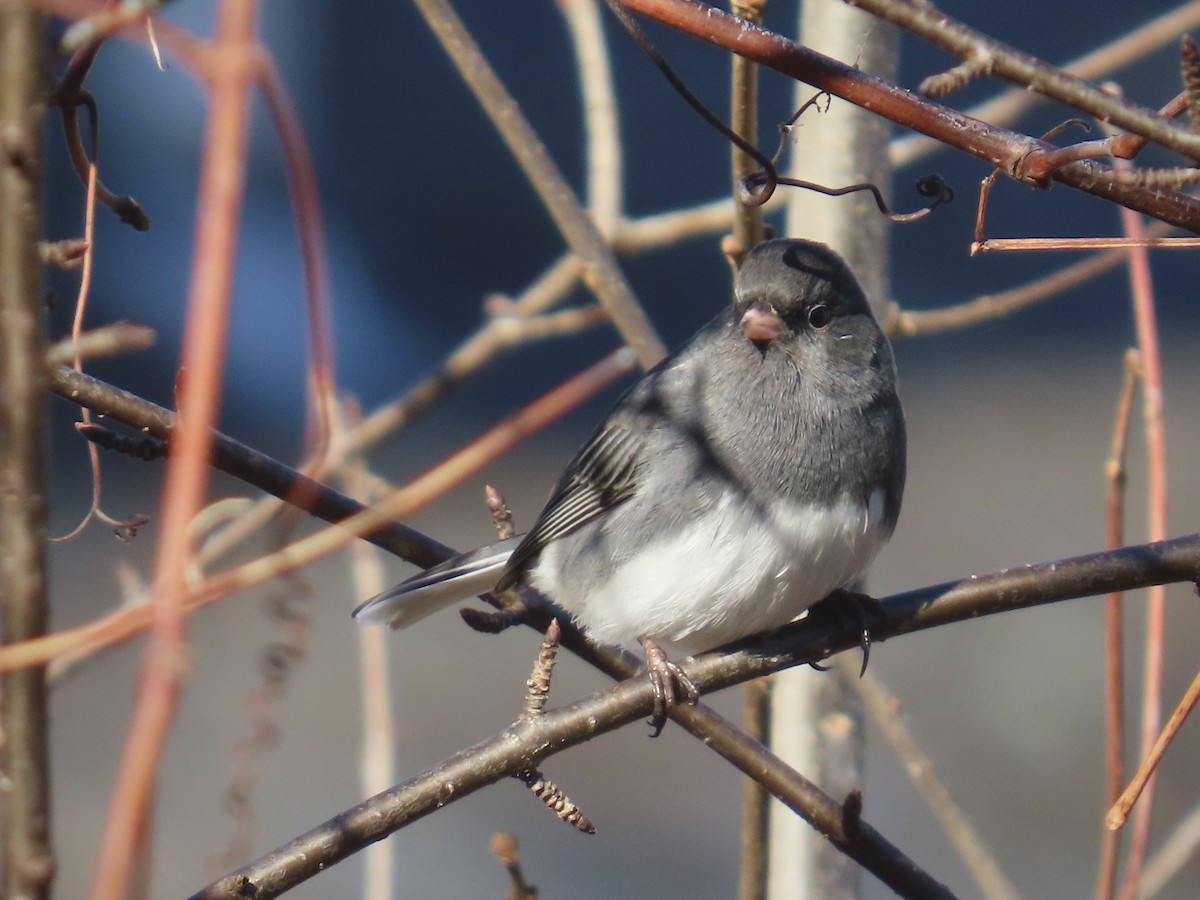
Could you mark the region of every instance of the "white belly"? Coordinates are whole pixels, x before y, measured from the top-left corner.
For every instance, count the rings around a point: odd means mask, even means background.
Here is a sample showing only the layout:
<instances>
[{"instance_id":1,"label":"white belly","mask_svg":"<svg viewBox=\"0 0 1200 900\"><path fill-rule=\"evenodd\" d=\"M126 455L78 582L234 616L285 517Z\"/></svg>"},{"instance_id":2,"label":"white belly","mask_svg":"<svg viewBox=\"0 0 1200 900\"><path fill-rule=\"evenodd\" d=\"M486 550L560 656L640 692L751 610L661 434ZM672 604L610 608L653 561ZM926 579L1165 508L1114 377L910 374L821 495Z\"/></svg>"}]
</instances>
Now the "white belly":
<instances>
[{"instance_id":1,"label":"white belly","mask_svg":"<svg viewBox=\"0 0 1200 900\"><path fill-rule=\"evenodd\" d=\"M554 543L545 549L531 576L534 586L572 613L593 640L607 645L625 645L643 636L653 639L672 655L697 653L745 636L778 629L834 590L851 582L869 563L888 536L883 531L883 493L876 490L867 509L848 500L833 507L777 503L768 523L728 496L699 523L649 543L606 582L579 594L558 573L565 561L561 547Z\"/></svg>"}]
</instances>

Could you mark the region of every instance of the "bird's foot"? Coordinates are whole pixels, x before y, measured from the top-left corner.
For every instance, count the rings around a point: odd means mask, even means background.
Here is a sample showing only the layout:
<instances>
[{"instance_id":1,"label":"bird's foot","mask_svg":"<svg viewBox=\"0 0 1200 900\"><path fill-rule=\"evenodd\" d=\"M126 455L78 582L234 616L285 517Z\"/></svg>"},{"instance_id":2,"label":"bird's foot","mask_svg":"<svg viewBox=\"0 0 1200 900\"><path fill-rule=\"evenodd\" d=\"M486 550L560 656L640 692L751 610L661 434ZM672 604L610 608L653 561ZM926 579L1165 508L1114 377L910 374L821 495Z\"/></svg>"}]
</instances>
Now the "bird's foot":
<instances>
[{"instance_id":1,"label":"bird's foot","mask_svg":"<svg viewBox=\"0 0 1200 900\"><path fill-rule=\"evenodd\" d=\"M647 638L640 638L645 658L647 674L654 694L655 701L650 723L654 729L652 737L657 737L661 732L669 716L671 709L679 702L681 693L683 702L695 704L700 696L699 690L693 681L687 676L679 666L668 658L664 650L653 641Z\"/></svg>"},{"instance_id":2,"label":"bird's foot","mask_svg":"<svg viewBox=\"0 0 1200 900\"><path fill-rule=\"evenodd\" d=\"M871 635L872 621L878 621L882 609L878 600L866 594L846 589L839 589L815 605L811 611L833 616L836 620L845 621L847 617L852 618L859 632L859 645L862 652L862 663L859 676L866 673L872 640ZM815 668L823 671L829 668L815 663L809 663Z\"/></svg>"},{"instance_id":3,"label":"bird's foot","mask_svg":"<svg viewBox=\"0 0 1200 900\"><path fill-rule=\"evenodd\" d=\"M514 625L525 624L528 620L529 609L520 599L514 599L512 603L502 609L488 611L470 607L460 609L460 616L469 627L479 632L490 634L496 634Z\"/></svg>"}]
</instances>

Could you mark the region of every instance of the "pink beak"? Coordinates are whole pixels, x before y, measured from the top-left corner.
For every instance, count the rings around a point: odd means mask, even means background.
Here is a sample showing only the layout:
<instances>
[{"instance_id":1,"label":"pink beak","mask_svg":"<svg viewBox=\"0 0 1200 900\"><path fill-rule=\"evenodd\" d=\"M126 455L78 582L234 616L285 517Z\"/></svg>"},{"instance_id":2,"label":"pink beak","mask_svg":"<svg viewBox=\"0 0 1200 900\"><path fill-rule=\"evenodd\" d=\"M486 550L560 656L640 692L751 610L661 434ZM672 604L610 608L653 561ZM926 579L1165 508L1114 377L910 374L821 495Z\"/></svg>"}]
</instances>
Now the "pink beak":
<instances>
[{"instance_id":1,"label":"pink beak","mask_svg":"<svg viewBox=\"0 0 1200 900\"><path fill-rule=\"evenodd\" d=\"M740 322L740 326L747 339L755 343L768 343L777 339L783 334L784 325L778 314L766 304L760 302L752 305L745 312Z\"/></svg>"}]
</instances>

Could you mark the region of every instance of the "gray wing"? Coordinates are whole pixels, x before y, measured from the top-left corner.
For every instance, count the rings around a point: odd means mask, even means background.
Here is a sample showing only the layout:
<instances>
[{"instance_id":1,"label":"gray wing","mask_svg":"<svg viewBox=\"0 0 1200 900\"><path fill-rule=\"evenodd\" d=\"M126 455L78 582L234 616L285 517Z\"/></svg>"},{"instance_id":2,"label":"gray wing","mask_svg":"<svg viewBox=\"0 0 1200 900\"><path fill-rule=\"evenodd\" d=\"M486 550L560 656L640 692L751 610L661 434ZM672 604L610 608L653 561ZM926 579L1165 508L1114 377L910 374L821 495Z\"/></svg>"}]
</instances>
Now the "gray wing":
<instances>
[{"instance_id":1,"label":"gray wing","mask_svg":"<svg viewBox=\"0 0 1200 900\"><path fill-rule=\"evenodd\" d=\"M548 544L576 530L630 498L636 490L646 444L645 423L615 416L608 419L581 449L564 474L530 532L526 534L510 558L496 589L505 590L516 583L527 567Z\"/></svg>"},{"instance_id":2,"label":"gray wing","mask_svg":"<svg viewBox=\"0 0 1200 900\"><path fill-rule=\"evenodd\" d=\"M641 485L651 456L662 455L693 439L699 426L696 417L702 414L703 398L698 395L702 359L731 325L731 312L722 312L681 349L654 367L619 400L610 414L575 456L534 525L515 550L496 588L501 591L514 585L547 544L572 533L633 497Z\"/></svg>"}]
</instances>

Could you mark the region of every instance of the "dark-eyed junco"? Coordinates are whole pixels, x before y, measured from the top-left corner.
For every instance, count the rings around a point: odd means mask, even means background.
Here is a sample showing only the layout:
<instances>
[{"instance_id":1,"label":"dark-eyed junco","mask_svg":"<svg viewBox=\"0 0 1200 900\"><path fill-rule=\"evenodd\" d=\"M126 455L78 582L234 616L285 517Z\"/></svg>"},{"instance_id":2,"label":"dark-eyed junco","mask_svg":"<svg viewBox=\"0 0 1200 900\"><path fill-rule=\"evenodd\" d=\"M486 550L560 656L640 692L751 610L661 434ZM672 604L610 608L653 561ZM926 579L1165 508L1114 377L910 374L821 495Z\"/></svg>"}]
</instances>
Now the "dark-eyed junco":
<instances>
[{"instance_id":1,"label":"dark-eyed junco","mask_svg":"<svg viewBox=\"0 0 1200 900\"><path fill-rule=\"evenodd\" d=\"M803 240L771 240L748 254L737 274L733 305L637 382L621 399L571 461L529 534L447 561L362 604L353 614L361 621L404 628L441 607L475 594L527 583L567 611L595 642L610 645L641 641L657 696L671 704L676 686L694 694L666 655L693 654L743 637L777 629L859 575L891 535L900 509L906 466L906 435L891 351L851 270L828 246Z\"/></svg>"}]
</instances>

